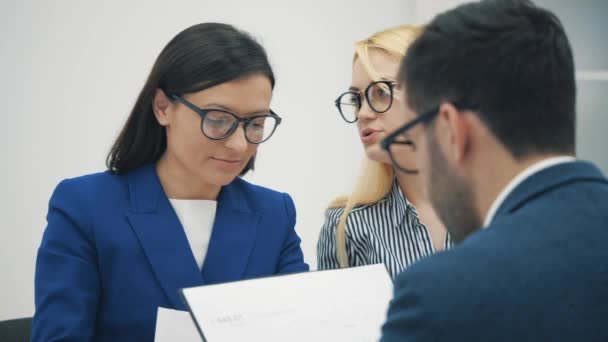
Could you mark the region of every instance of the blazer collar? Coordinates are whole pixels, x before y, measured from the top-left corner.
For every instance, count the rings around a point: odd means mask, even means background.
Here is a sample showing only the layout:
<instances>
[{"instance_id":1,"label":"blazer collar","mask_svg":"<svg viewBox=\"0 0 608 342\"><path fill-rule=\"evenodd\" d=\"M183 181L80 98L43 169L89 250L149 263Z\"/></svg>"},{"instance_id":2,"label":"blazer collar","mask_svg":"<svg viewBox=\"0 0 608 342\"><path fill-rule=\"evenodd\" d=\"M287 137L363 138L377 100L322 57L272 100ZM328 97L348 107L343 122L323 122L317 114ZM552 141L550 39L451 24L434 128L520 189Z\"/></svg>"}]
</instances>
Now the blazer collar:
<instances>
[{"instance_id":1,"label":"blazer collar","mask_svg":"<svg viewBox=\"0 0 608 342\"><path fill-rule=\"evenodd\" d=\"M243 276L256 241L257 229L261 216L251 209L250 203L256 199L251 197L251 193L245 190L246 182L237 177L233 182L222 188L219 195L216 215L214 225L202 271L207 284L241 280Z\"/></svg>"},{"instance_id":2,"label":"blazer collar","mask_svg":"<svg viewBox=\"0 0 608 342\"><path fill-rule=\"evenodd\" d=\"M524 205L530 200L537 197L550 190L572 182L585 180L606 183L608 182L606 178L596 166L588 162L580 161L572 162L560 164L542 170L526 179L513 190L498 209L494 218L504 215L512 213Z\"/></svg>"},{"instance_id":3,"label":"blazer collar","mask_svg":"<svg viewBox=\"0 0 608 342\"><path fill-rule=\"evenodd\" d=\"M130 197L130 210L127 214L127 219L138 238L147 259L160 285L174 307L182 310L186 309L179 293L180 288L190 287L230 280L238 280L242 277L254 244L259 216L251 211L239 185L243 180L237 179L222 189L219 195L216 216L202 273L198 268L185 233L163 189L153 164L148 164L127 174Z\"/></svg>"}]
</instances>

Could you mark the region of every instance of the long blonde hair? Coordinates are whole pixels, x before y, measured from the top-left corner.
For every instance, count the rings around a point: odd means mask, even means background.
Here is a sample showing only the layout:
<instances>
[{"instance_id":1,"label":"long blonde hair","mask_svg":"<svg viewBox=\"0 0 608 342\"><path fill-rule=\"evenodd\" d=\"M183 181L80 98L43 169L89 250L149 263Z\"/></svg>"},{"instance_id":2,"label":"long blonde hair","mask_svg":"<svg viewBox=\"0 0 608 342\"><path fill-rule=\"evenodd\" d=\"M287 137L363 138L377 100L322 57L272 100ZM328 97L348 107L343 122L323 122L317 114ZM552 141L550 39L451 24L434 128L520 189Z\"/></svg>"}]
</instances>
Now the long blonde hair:
<instances>
[{"instance_id":1,"label":"long blonde hair","mask_svg":"<svg viewBox=\"0 0 608 342\"><path fill-rule=\"evenodd\" d=\"M371 160L364 156L363 164L350 196L345 196L334 199L330 204L329 208L344 208L336 229L336 249L339 265L343 268L349 266L346 244L346 222L349 214L355 206L371 204L378 202L390 191L393 181L394 175L392 167L387 164ZM376 33L367 39L355 43L355 51L353 64L359 57L363 66L372 80L377 81L380 77L371 64L368 51L372 48L381 50L400 59L404 57L408 46L413 42L422 31L421 27L405 25L392 28Z\"/></svg>"}]
</instances>

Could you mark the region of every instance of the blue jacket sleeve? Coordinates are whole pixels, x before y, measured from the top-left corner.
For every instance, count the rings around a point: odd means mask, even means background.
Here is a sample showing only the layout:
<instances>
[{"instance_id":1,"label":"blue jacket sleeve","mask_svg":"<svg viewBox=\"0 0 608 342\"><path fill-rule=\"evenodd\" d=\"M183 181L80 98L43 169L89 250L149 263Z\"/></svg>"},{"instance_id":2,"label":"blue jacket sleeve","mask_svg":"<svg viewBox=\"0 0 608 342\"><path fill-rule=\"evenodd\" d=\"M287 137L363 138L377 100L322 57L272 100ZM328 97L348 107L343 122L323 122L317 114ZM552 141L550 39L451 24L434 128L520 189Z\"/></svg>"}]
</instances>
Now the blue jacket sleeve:
<instances>
[{"instance_id":1,"label":"blue jacket sleeve","mask_svg":"<svg viewBox=\"0 0 608 342\"><path fill-rule=\"evenodd\" d=\"M304 261L303 253L300 246L301 241L295 230L296 214L294 203L288 194L283 194L284 202L286 208L288 221L288 232L282 248L278 268L276 273L279 274L291 273L309 271L309 266Z\"/></svg>"},{"instance_id":2,"label":"blue jacket sleeve","mask_svg":"<svg viewBox=\"0 0 608 342\"><path fill-rule=\"evenodd\" d=\"M96 251L91 219L87 207L87 199L82 188L83 184L73 180L67 180L60 183L55 190L50 200L47 218L47 224L37 256L35 276L35 311L32 330L32 341L87 341L93 338L100 290Z\"/></svg>"}]
</instances>

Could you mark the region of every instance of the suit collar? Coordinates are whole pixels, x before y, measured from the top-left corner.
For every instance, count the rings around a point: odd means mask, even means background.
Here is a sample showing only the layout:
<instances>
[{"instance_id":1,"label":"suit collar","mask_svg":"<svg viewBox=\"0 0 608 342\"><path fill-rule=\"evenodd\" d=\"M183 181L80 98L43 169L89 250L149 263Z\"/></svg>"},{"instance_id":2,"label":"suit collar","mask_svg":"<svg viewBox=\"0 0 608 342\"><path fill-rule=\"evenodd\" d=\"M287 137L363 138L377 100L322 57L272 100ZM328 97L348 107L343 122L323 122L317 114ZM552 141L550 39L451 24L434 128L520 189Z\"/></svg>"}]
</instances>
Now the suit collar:
<instances>
[{"instance_id":1,"label":"suit collar","mask_svg":"<svg viewBox=\"0 0 608 342\"><path fill-rule=\"evenodd\" d=\"M260 218L259 214L251 209L250 202L255 200L245 188L247 182L237 177L233 182L222 188L218 197L218 204L215 222L202 272L208 284L230 281L234 281L242 279L256 240L257 228Z\"/></svg>"},{"instance_id":2,"label":"suit collar","mask_svg":"<svg viewBox=\"0 0 608 342\"><path fill-rule=\"evenodd\" d=\"M130 198L131 212L141 214L158 212L159 204L165 195L161 184L156 172L154 164L147 164L126 174L127 175ZM161 202L160 204L161 208L163 206Z\"/></svg>"},{"instance_id":3,"label":"suit collar","mask_svg":"<svg viewBox=\"0 0 608 342\"><path fill-rule=\"evenodd\" d=\"M547 168L563 163L572 162L577 160L572 156L563 155L544 159L529 166L514 177L503 189L494 200L486 214L483 223L483 227L488 227L496 214L497 211L509 194L519 185L525 180L531 176Z\"/></svg>"},{"instance_id":4,"label":"suit collar","mask_svg":"<svg viewBox=\"0 0 608 342\"><path fill-rule=\"evenodd\" d=\"M170 204L163 189L154 164L147 164L128 173L127 174L130 196L131 211L140 214L157 212L164 207L165 201ZM252 213L251 208L246 198L241 192L243 184L247 182L237 177L233 182L223 187L218 196L217 203L236 211Z\"/></svg>"},{"instance_id":5,"label":"suit collar","mask_svg":"<svg viewBox=\"0 0 608 342\"><path fill-rule=\"evenodd\" d=\"M499 207L496 213L495 217L512 213L524 205L530 200L541 195L550 190L569 183L579 181L593 181L607 183L608 181L598 168L589 162L578 161L567 163L559 164L542 170L532 175L523 181L506 197L504 202Z\"/></svg>"},{"instance_id":6,"label":"suit collar","mask_svg":"<svg viewBox=\"0 0 608 342\"><path fill-rule=\"evenodd\" d=\"M231 280L238 280L242 277L255 242L256 231L259 216L251 211L241 187L243 181L238 178L230 184L222 188L218 197L218 206L212 233L202 273L198 268L186 235L163 189L153 164L148 164L127 174L131 209L127 214L127 218L140 243L146 257L161 287L175 308L185 310L185 306L179 294L178 289Z\"/></svg>"}]
</instances>

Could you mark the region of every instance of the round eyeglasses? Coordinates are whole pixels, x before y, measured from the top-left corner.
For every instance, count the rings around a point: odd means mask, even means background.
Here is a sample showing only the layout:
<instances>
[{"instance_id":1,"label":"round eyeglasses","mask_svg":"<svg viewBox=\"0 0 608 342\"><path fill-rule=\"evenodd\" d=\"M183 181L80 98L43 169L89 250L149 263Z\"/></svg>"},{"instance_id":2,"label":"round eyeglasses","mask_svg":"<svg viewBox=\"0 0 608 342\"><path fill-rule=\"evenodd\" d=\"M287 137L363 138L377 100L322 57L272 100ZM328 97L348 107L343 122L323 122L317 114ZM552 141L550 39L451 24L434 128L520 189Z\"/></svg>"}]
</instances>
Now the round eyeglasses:
<instances>
[{"instance_id":1,"label":"round eyeglasses","mask_svg":"<svg viewBox=\"0 0 608 342\"><path fill-rule=\"evenodd\" d=\"M373 111L377 113L383 113L389 110L392 107L394 90L396 83L392 81L377 81L370 84L363 90L356 90L352 89L342 94L335 100L335 104L340 114L345 121L352 124L358 120L358 113L362 106L362 100L361 93L363 93L368 104Z\"/></svg>"},{"instance_id":2,"label":"round eyeglasses","mask_svg":"<svg viewBox=\"0 0 608 342\"><path fill-rule=\"evenodd\" d=\"M260 114L244 118L242 118L231 112L219 109L203 109L198 107L186 100L182 96L175 94L170 94L170 97L180 102L201 116L201 132L208 138L212 140L222 140L227 138L235 132L242 121L246 140L252 144L259 144L269 139L275 131L282 120L278 115L271 110L269 114Z\"/></svg>"}]
</instances>

